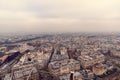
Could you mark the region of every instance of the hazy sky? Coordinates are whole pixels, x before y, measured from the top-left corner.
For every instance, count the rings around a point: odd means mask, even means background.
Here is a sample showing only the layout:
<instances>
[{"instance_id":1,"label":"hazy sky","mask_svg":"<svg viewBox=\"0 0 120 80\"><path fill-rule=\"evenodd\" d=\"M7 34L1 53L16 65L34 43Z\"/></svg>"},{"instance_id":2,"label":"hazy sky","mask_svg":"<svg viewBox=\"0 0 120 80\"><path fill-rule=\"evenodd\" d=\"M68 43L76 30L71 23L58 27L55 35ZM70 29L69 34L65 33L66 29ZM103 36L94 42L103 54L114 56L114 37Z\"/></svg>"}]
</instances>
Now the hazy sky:
<instances>
[{"instance_id":1,"label":"hazy sky","mask_svg":"<svg viewBox=\"0 0 120 80\"><path fill-rule=\"evenodd\" d=\"M115 32L120 31L120 0L0 0L0 32L4 33L9 32L82 32L80 31L85 32L94 32L101 31L106 32L104 31L111 32Z\"/></svg>"}]
</instances>

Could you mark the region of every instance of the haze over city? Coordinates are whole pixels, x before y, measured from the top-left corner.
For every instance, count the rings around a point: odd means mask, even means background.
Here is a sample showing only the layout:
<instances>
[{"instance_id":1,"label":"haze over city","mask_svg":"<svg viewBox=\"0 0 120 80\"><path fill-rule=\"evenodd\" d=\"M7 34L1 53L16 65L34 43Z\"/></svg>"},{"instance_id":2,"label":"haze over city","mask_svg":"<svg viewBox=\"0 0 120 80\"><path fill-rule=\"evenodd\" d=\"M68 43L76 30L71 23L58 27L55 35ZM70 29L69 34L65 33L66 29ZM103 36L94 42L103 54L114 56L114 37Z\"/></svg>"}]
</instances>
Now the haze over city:
<instances>
[{"instance_id":1,"label":"haze over city","mask_svg":"<svg viewBox=\"0 0 120 80\"><path fill-rule=\"evenodd\" d=\"M0 0L0 80L120 80L120 0Z\"/></svg>"},{"instance_id":2,"label":"haze over city","mask_svg":"<svg viewBox=\"0 0 120 80\"><path fill-rule=\"evenodd\" d=\"M118 0L33 0L0 0L0 33L6 33L25 32L119 32L120 30L120 1Z\"/></svg>"}]
</instances>

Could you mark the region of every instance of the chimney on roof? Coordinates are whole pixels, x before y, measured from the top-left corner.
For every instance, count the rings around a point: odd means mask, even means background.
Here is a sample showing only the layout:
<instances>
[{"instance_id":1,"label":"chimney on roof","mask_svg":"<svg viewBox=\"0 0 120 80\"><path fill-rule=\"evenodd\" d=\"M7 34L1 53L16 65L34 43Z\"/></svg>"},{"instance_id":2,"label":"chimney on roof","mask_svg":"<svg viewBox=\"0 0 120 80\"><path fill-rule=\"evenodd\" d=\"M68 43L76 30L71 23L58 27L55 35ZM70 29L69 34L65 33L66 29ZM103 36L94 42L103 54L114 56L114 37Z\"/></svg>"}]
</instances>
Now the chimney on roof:
<instances>
[{"instance_id":1,"label":"chimney on roof","mask_svg":"<svg viewBox=\"0 0 120 80\"><path fill-rule=\"evenodd\" d=\"M70 78L70 80L74 80L74 73L75 72L71 71Z\"/></svg>"}]
</instances>

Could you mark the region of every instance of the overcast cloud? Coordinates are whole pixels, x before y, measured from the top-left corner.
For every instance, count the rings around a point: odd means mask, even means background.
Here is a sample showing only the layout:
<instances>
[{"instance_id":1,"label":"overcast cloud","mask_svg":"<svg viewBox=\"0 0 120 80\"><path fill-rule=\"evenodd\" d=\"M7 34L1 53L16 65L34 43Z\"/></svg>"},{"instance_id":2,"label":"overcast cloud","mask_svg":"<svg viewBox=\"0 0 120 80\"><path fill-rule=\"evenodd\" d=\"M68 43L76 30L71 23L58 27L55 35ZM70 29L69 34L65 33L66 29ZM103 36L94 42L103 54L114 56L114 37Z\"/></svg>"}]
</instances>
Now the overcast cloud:
<instances>
[{"instance_id":1,"label":"overcast cloud","mask_svg":"<svg viewBox=\"0 0 120 80\"><path fill-rule=\"evenodd\" d=\"M120 30L120 0L0 0L0 29L2 33L11 32L85 32L102 32L119 32Z\"/></svg>"}]
</instances>

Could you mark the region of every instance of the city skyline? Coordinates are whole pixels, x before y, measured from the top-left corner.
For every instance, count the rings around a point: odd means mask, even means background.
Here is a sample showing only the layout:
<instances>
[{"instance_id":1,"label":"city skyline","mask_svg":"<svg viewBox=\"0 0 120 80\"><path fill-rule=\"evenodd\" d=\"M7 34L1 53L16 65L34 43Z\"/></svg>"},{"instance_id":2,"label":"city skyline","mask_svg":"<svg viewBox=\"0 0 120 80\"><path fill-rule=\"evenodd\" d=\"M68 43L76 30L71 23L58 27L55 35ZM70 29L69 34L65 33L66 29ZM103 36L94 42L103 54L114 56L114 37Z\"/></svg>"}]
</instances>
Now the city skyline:
<instances>
[{"instance_id":1,"label":"city skyline","mask_svg":"<svg viewBox=\"0 0 120 80\"><path fill-rule=\"evenodd\" d=\"M1 31L0 33L9 33L20 32L18 33L25 32L31 33L38 32L119 32L120 30L120 1L118 0L74 0L76 1L70 0L43 0L45 1L39 0L33 0L35 1L29 0L1 0L0 3L0 27Z\"/></svg>"}]
</instances>

